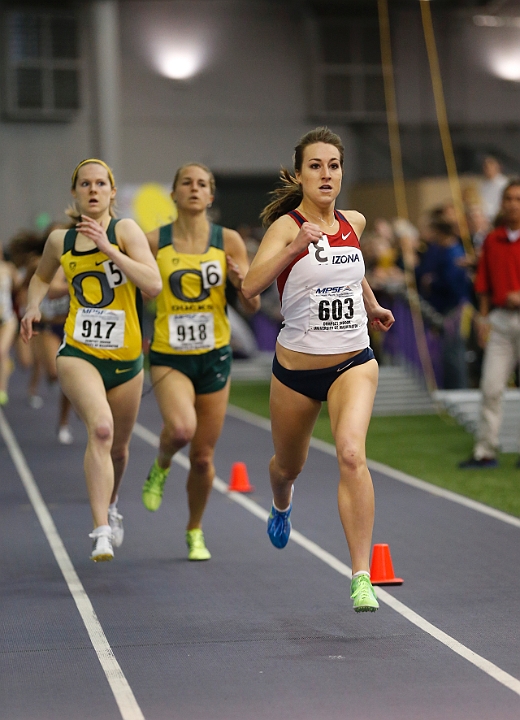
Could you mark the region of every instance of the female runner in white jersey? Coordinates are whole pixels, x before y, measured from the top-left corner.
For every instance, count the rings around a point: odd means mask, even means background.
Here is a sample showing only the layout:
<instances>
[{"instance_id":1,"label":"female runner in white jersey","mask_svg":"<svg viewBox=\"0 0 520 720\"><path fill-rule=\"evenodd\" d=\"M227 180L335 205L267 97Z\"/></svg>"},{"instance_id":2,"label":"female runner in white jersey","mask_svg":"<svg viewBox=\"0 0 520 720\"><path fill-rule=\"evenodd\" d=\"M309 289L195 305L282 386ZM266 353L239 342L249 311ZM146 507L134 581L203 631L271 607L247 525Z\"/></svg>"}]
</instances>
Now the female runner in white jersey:
<instances>
[{"instance_id":1,"label":"female runner in white jersey","mask_svg":"<svg viewBox=\"0 0 520 720\"><path fill-rule=\"evenodd\" d=\"M115 506L118 490L128 459L129 442L139 407L143 381L142 341L139 313L139 289L154 298L162 287L160 275L145 235L132 219L113 220L113 207L116 189L112 171L102 160L88 159L79 163L72 176L72 193L77 207L69 213L78 223L70 230L56 229L51 232L44 248L43 255L29 286L27 308L21 323L22 338L27 342L33 335L33 324L41 320L40 306L60 265L64 270L69 284L70 308L65 327L65 336L57 357L58 378L63 391L86 426L88 437L84 467L94 526L91 559L97 561L113 559L112 543L119 546L123 540L122 519Z\"/></svg>"},{"instance_id":2,"label":"female runner in white jersey","mask_svg":"<svg viewBox=\"0 0 520 720\"><path fill-rule=\"evenodd\" d=\"M344 151L340 138L327 128L318 128L301 138L294 155L295 178L282 169L282 187L274 191L275 199L261 214L268 229L242 286L244 297L253 298L277 280L284 321L277 341L271 386L270 412L275 453L269 466L273 503L268 523L268 534L275 547L284 548L290 536L293 484L306 462L312 431L323 401L327 399L331 427L335 442L340 474L338 493L339 512L351 555L353 578L350 592L356 612L377 610L378 603L369 578L369 566L374 514L374 495L371 477L366 464L365 442L378 380L378 367L369 343L367 321L376 329L387 331L394 322L393 314L379 305L364 277L364 264L358 240L365 226L365 218L357 211L337 211L334 205L341 188Z\"/></svg>"}]
</instances>

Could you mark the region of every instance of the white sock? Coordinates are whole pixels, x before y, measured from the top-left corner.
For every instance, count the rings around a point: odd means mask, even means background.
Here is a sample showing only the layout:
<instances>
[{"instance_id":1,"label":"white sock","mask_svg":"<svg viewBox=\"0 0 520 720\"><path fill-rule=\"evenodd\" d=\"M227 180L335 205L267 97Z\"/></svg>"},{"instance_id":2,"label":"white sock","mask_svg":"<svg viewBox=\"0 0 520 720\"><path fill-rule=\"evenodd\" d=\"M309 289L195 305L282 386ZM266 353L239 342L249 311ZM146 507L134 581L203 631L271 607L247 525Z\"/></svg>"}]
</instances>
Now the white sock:
<instances>
[{"instance_id":1,"label":"white sock","mask_svg":"<svg viewBox=\"0 0 520 720\"><path fill-rule=\"evenodd\" d=\"M282 510L277 507L274 502L274 499L273 502L273 507L279 512L287 512L289 510L290 506L290 503L289 506L284 510Z\"/></svg>"},{"instance_id":2,"label":"white sock","mask_svg":"<svg viewBox=\"0 0 520 720\"><path fill-rule=\"evenodd\" d=\"M108 525L102 525L95 528L90 536L91 537L97 537L100 535L107 535L112 533L112 528Z\"/></svg>"},{"instance_id":3,"label":"white sock","mask_svg":"<svg viewBox=\"0 0 520 720\"><path fill-rule=\"evenodd\" d=\"M279 512L286 512L290 509L294 492L294 486L295 485L291 486L291 500L289 506L284 510L282 510L276 506L273 498L273 507Z\"/></svg>"},{"instance_id":4,"label":"white sock","mask_svg":"<svg viewBox=\"0 0 520 720\"><path fill-rule=\"evenodd\" d=\"M291 485L291 500L285 509L286 510L280 510L280 508L277 508L275 504L274 503L274 497L273 500L273 506L275 510L278 510L278 512L287 512L291 506L292 501L294 494L294 485Z\"/></svg>"},{"instance_id":5,"label":"white sock","mask_svg":"<svg viewBox=\"0 0 520 720\"><path fill-rule=\"evenodd\" d=\"M359 577L363 575L370 577L370 573L367 571L362 570L357 572L352 575L352 579Z\"/></svg>"}]
</instances>

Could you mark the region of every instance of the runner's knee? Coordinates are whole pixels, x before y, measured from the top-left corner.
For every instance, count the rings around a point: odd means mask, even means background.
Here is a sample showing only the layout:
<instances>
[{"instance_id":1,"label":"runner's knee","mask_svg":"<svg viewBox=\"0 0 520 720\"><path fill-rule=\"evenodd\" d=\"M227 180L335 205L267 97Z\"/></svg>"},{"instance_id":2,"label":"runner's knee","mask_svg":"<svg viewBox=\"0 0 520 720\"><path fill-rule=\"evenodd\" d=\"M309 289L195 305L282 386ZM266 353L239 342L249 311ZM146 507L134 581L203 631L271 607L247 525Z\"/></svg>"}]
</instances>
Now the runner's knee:
<instances>
[{"instance_id":1,"label":"runner's knee","mask_svg":"<svg viewBox=\"0 0 520 720\"><path fill-rule=\"evenodd\" d=\"M113 446L111 450L111 457L113 462L116 463L127 462L129 457L129 450L128 445L124 444L125 445Z\"/></svg>"},{"instance_id":2,"label":"runner's knee","mask_svg":"<svg viewBox=\"0 0 520 720\"><path fill-rule=\"evenodd\" d=\"M208 452L203 451L201 452L196 452L190 455L190 459L191 469L198 474L207 474L213 467L213 452L208 453Z\"/></svg>"},{"instance_id":3,"label":"runner's knee","mask_svg":"<svg viewBox=\"0 0 520 720\"><path fill-rule=\"evenodd\" d=\"M337 452L338 462L341 468L345 470L349 475L356 474L366 466L366 459L364 451L363 453L357 446L347 444L337 448Z\"/></svg>"},{"instance_id":4,"label":"runner's knee","mask_svg":"<svg viewBox=\"0 0 520 720\"><path fill-rule=\"evenodd\" d=\"M274 456L271 461L271 468L280 480L290 483L294 482L303 469L305 460L300 462L282 463Z\"/></svg>"},{"instance_id":5,"label":"runner's knee","mask_svg":"<svg viewBox=\"0 0 520 720\"><path fill-rule=\"evenodd\" d=\"M195 426L193 428L186 424L180 425L175 425L167 424L164 428L164 432L169 442L177 447L183 447L192 441L195 431Z\"/></svg>"},{"instance_id":6,"label":"runner's knee","mask_svg":"<svg viewBox=\"0 0 520 720\"><path fill-rule=\"evenodd\" d=\"M111 442L113 437L113 428L112 423L107 420L102 419L94 424L93 431L93 435L96 441L101 442Z\"/></svg>"}]
</instances>

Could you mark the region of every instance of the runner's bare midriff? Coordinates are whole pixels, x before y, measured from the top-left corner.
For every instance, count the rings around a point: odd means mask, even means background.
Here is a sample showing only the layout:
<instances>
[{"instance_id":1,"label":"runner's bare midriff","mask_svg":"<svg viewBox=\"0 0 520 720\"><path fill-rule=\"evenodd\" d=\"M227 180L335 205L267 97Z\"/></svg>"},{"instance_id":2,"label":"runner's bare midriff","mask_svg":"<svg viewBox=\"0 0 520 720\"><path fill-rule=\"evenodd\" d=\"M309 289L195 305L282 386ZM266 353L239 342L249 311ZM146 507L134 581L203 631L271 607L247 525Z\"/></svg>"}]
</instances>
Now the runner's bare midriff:
<instances>
[{"instance_id":1,"label":"runner's bare midriff","mask_svg":"<svg viewBox=\"0 0 520 720\"><path fill-rule=\"evenodd\" d=\"M288 349L282 346L277 341L276 346L276 355L281 365L288 370L305 370L320 369L328 367L332 367L359 354L365 348L349 352L337 354L315 354L303 353Z\"/></svg>"}]
</instances>

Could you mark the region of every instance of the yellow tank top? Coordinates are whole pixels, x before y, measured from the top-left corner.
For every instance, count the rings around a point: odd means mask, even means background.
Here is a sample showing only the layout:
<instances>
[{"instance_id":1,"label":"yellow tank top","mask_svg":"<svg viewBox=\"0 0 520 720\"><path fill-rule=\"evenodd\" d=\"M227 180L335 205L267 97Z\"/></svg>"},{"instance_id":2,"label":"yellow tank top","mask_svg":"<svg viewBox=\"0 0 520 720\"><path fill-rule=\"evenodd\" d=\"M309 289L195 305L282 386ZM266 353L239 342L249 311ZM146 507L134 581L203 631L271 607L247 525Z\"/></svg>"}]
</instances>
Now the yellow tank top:
<instances>
[{"instance_id":1,"label":"yellow tank top","mask_svg":"<svg viewBox=\"0 0 520 720\"><path fill-rule=\"evenodd\" d=\"M138 359L142 351L141 321L142 317L142 300L140 291L107 256L96 248L83 252L75 250L76 229L72 229L66 232L61 262L69 285L70 307L64 330L66 343L98 358L122 361ZM117 220L112 219L107 230L107 235L110 242L117 246L115 231Z\"/></svg>"},{"instance_id":2,"label":"yellow tank top","mask_svg":"<svg viewBox=\"0 0 520 720\"><path fill-rule=\"evenodd\" d=\"M222 227L211 224L208 247L203 254L190 254L180 253L175 250L173 239L173 223L160 228L157 261L163 283L163 288L157 299L157 308L151 350L165 354L202 354L229 344L231 335L225 294L227 269L223 240Z\"/></svg>"}]
</instances>

